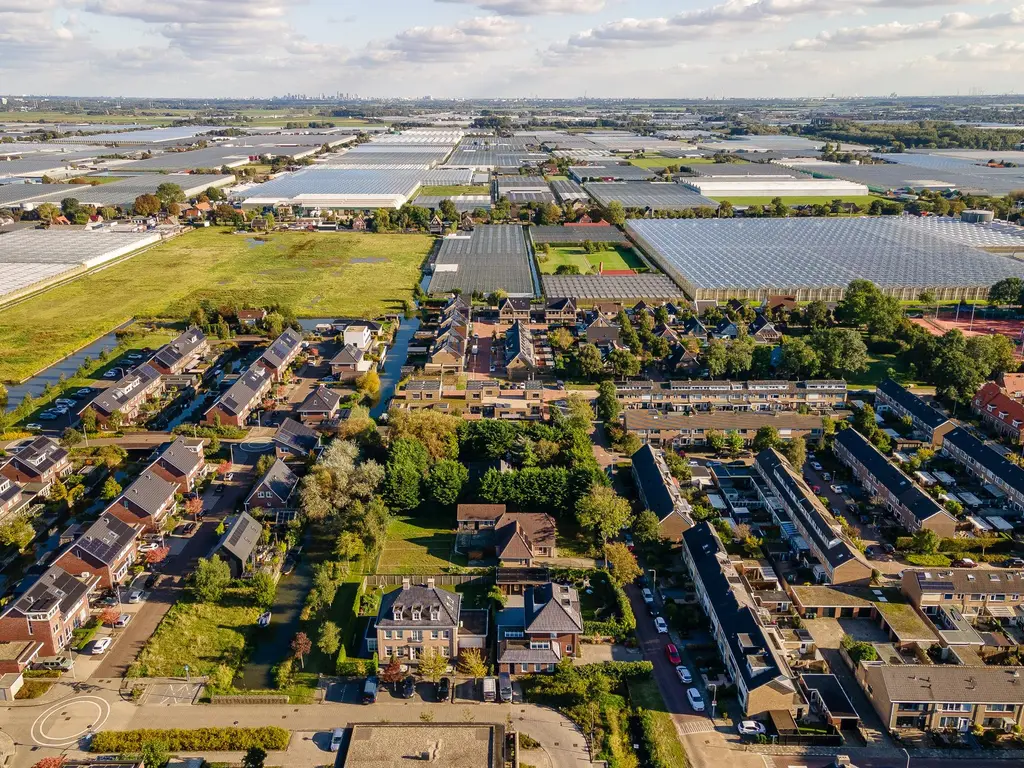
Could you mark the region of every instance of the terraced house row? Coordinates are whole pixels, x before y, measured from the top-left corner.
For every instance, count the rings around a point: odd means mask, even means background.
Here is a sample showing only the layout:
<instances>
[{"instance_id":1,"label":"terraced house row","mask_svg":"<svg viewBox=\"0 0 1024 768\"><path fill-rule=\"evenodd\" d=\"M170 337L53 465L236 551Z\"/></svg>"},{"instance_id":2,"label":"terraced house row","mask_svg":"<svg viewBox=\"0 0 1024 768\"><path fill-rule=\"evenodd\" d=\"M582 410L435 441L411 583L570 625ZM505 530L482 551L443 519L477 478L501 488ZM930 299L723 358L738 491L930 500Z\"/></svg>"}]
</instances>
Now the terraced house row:
<instances>
[{"instance_id":1,"label":"terraced house row","mask_svg":"<svg viewBox=\"0 0 1024 768\"><path fill-rule=\"evenodd\" d=\"M658 409L664 411L772 411L776 410L789 411L804 407L815 412L826 412L845 406L848 386L844 380L810 380L793 382L776 380L726 381L702 380L675 380L671 381L640 381L620 382L616 384L617 397L621 406L627 409Z\"/></svg>"}]
</instances>

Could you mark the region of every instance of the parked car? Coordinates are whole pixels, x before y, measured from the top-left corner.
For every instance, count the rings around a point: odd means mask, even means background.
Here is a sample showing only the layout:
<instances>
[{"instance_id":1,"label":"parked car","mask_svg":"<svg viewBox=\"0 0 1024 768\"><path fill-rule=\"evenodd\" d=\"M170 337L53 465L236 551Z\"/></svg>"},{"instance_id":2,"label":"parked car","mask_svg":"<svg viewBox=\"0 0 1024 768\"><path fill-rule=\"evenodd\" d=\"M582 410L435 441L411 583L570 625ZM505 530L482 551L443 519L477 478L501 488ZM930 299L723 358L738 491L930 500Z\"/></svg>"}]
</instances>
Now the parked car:
<instances>
[{"instance_id":1,"label":"parked car","mask_svg":"<svg viewBox=\"0 0 1024 768\"><path fill-rule=\"evenodd\" d=\"M344 740L345 730L344 728L335 728L333 731L330 743L330 752L338 752Z\"/></svg>"},{"instance_id":2,"label":"parked car","mask_svg":"<svg viewBox=\"0 0 1024 768\"><path fill-rule=\"evenodd\" d=\"M54 401L55 405L64 406L68 408L73 407L77 404L74 400L66 398L59 398Z\"/></svg>"},{"instance_id":3,"label":"parked car","mask_svg":"<svg viewBox=\"0 0 1024 768\"><path fill-rule=\"evenodd\" d=\"M681 683L688 684L692 683L692 676L687 667L679 665L675 667L676 674L679 678Z\"/></svg>"},{"instance_id":4,"label":"parked car","mask_svg":"<svg viewBox=\"0 0 1024 768\"><path fill-rule=\"evenodd\" d=\"M654 619L654 623L658 633L664 634L668 634L668 627L666 622L664 618L659 616Z\"/></svg>"},{"instance_id":5,"label":"parked car","mask_svg":"<svg viewBox=\"0 0 1024 768\"><path fill-rule=\"evenodd\" d=\"M883 542L879 545L883 551L887 554L894 554L896 550L892 544L886 543Z\"/></svg>"},{"instance_id":6,"label":"parked car","mask_svg":"<svg viewBox=\"0 0 1024 768\"><path fill-rule=\"evenodd\" d=\"M483 680L483 697L485 702L492 702L496 701L497 691L497 679L493 677L485 677Z\"/></svg>"},{"instance_id":7,"label":"parked car","mask_svg":"<svg viewBox=\"0 0 1024 768\"><path fill-rule=\"evenodd\" d=\"M972 568L977 567L977 563L970 558L965 557L952 561L952 567L967 568Z\"/></svg>"},{"instance_id":8,"label":"parked car","mask_svg":"<svg viewBox=\"0 0 1024 768\"><path fill-rule=\"evenodd\" d=\"M650 589L646 587L642 589L642 593L643 599L646 604L650 605L654 603L654 598L653 593Z\"/></svg>"},{"instance_id":9,"label":"parked car","mask_svg":"<svg viewBox=\"0 0 1024 768\"><path fill-rule=\"evenodd\" d=\"M738 734L746 736L752 736L763 735L766 731L765 727L762 723L752 720L743 720L737 726Z\"/></svg>"},{"instance_id":10,"label":"parked car","mask_svg":"<svg viewBox=\"0 0 1024 768\"><path fill-rule=\"evenodd\" d=\"M122 613L115 622L114 626L118 628L123 628L128 626L132 619L132 615L127 613Z\"/></svg>"},{"instance_id":11,"label":"parked car","mask_svg":"<svg viewBox=\"0 0 1024 768\"><path fill-rule=\"evenodd\" d=\"M640 575L635 581L636 584L641 587L646 587L650 584L646 576L647 575Z\"/></svg>"},{"instance_id":12,"label":"parked car","mask_svg":"<svg viewBox=\"0 0 1024 768\"><path fill-rule=\"evenodd\" d=\"M55 670L66 671L70 669L72 665L71 659L64 657L55 657L46 659L38 660L31 665L31 669L44 670Z\"/></svg>"},{"instance_id":13,"label":"parked car","mask_svg":"<svg viewBox=\"0 0 1024 768\"><path fill-rule=\"evenodd\" d=\"M112 645L113 641L112 637L104 637L94 642L91 651L91 655L99 655L103 653Z\"/></svg>"},{"instance_id":14,"label":"parked car","mask_svg":"<svg viewBox=\"0 0 1024 768\"><path fill-rule=\"evenodd\" d=\"M687 698L690 705L695 712L703 712L705 709L705 703L698 689L694 687L687 689Z\"/></svg>"},{"instance_id":15,"label":"parked car","mask_svg":"<svg viewBox=\"0 0 1024 768\"><path fill-rule=\"evenodd\" d=\"M509 673L503 672L499 674L499 694L501 702L512 703L513 691L511 680Z\"/></svg>"},{"instance_id":16,"label":"parked car","mask_svg":"<svg viewBox=\"0 0 1024 768\"><path fill-rule=\"evenodd\" d=\"M842 495L844 488L840 485L834 484L830 486L833 493Z\"/></svg>"},{"instance_id":17,"label":"parked car","mask_svg":"<svg viewBox=\"0 0 1024 768\"><path fill-rule=\"evenodd\" d=\"M89 388L83 388L75 391L75 396L80 397L84 397L90 395L92 390Z\"/></svg>"},{"instance_id":18,"label":"parked car","mask_svg":"<svg viewBox=\"0 0 1024 768\"><path fill-rule=\"evenodd\" d=\"M446 701L449 699L451 691L451 680L447 677L442 677L436 686L436 695L438 701Z\"/></svg>"},{"instance_id":19,"label":"parked car","mask_svg":"<svg viewBox=\"0 0 1024 768\"><path fill-rule=\"evenodd\" d=\"M258 627L266 627L270 624L272 617L272 611L266 611L260 615L257 620Z\"/></svg>"},{"instance_id":20,"label":"parked car","mask_svg":"<svg viewBox=\"0 0 1024 768\"><path fill-rule=\"evenodd\" d=\"M1010 558L1004 562L1004 567L1011 568L1024 568L1024 559L1020 558Z\"/></svg>"},{"instance_id":21,"label":"parked car","mask_svg":"<svg viewBox=\"0 0 1024 768\"><path fill-rule=\"evenodd\" d=\"M376 702L378 691L378 682L377 678L371 676L365 681L362 696L362 704L371 704Z\"/></svg>"},{"instance_id":22,"label":"parked car","mask_svg":"<svg viewBox=\"0 0 1024 768\"><path fill-rule=\"evenodd\" d=\"M225 482L229 482L233 480L234 474L233 472L228 472L225 476Z\"/></svg>"},{"instance_id":23,"label":"parked car","mask_svg":"<svg viewBox=\"0 0 1024 768\"><path fill-rule=\"evenodd\" d=\"M189 522L184 525L183 530L183 535L190 535L195 531L197 527L196 523L193 522Z\"/></svg>"},{"instance_id":24,"label":"parked car","mask_svg":"<svg viewBox=\"0 0 1024 768\"><path fill-rule=\"evenodd\" d=\"M822 472L822 478L827 482L831 482L832 478L831 474L828 472Z\"/></svg>"},{"instance_id":25,"label":"parked car","mask_svg":"<svg viewBox=\"0 0 1024 768\"><path fill-rule=\"evenodd\" d=\"M822 465L818 462L816 461L812 461L811 464L812 468L816 471L821 472L823 469Z\"/></svg>"},{"instance_id":26,"label":"parked car","mask_svg":"<svg viewBox=\"0 0 1024 768\"><path fill-rule=\"evenodd\" d=\"M668 659L673 665L681 665L681 659L678 650L674 644L671 643L665 646L665 652Z\"/></svg>"},{"instance_id":27,"label":"parked car","mask_svg":"<svg viewBox=\"0 0 1024 768\"><path fill-rule=\"evenodd\" d=\"M399 692L400 697L408 699L413 697L415 690L415 679L413 676L409 675L401 681Z\"/></svg>"},{"instance_id":28,"label":"parked car","mask_svg":"<svg viewBox=\"0 0 1024 768\"><path fill-rule=\"evenodd\" d=\"M39 414L38 418L43 421L51 421L55 420L59 417L55 412L49 411L45 411Z\"/></svg>"},{"instance_id":29,"label":"parked car","mask_svg":"<svg viewBox=\"0 0 1024 768\"><path fill-rule=\"evenodd\" d=\"M133 590L129 593L128 600L128 604L134 604L142 602L143 596L141 590Z\"/></svg>"},{"instance_id":30,"label":"parked car","mask_svg":"<svg viewBox=\"0 0 1024 768\"><path fill-rule=\"evenodd\" d=\"M34 423L29 423L24 426L27 431L40 431L44 428L40 424L32 422Z\"/></svg>"},{"instance_id":31,"label":"parked car","mask_svg":"<svg viewBox=\"0 0 1024 768\"><path fill-rule=\"evenodd\" d=\"M144 585L146 589L152 589L156 584L159 578L158 574L152 573L146 578Z\"/></svg>"},{"instance_id":32,"label":"parked car","mask_svg":"<svg viewBox=\"0 0 1024 768\"><path fill-rule=\"evenodd\" d=\"M139 552L145 552L155 550L159 548L160 544L157 542L144 542L138 548Z\"/></svg>"}]
</instances>

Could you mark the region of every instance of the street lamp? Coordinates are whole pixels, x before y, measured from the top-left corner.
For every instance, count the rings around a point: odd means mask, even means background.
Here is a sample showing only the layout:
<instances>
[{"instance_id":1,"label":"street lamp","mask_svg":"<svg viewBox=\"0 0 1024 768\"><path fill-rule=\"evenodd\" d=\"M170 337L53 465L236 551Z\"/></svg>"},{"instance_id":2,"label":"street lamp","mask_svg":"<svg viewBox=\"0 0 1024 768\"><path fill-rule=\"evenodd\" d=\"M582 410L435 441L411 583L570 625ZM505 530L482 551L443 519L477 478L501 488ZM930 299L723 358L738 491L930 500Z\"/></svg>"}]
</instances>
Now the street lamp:
<instances>
[{"instance_id":1,"label":"street lamp","mask_svg":"<svg viewBox=\"0 0 1024 768\"><path fill-rule=\"evenodd\" d=\"M652 576L652 593L656 588L656 569L652 568L648 570Z\"/></svg>"},{"instance_id":2,"label":"street lamp","mask_svg":"<svg viewBox=\"0 0 1024 768\"><path fill-rule=\"evenodd\" d=\"M910 756L908 750L904 747L905 748L901 748L904 753L906 756L907 760L906 764L906 768L910 768Z\"/></svg>"},{"instance_id":3,"label":"street lamp","mask_svg":"<svg viewBox=\"0 0 1024 768\"><path fill-rule=\"evenodd\" d=\"M711 711L711 716L712 722L715 718L715 710L717 702L717 683L708 683L708 688L711 689L712 694Z\"/></svg>"}]
</instances>

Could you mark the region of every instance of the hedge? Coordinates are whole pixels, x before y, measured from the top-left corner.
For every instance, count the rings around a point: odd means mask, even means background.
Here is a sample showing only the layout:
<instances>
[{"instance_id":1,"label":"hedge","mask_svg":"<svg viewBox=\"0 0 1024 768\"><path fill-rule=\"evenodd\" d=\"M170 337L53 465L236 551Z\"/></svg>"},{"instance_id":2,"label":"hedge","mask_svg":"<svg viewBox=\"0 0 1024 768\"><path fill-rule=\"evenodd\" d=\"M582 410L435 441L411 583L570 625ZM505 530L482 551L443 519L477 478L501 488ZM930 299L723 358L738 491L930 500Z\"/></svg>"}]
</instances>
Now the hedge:
<instances>
[{"instance_id":1,"label":"hedge","mask_svg":"<svg viewBox=\"0 0 1024 768\"><path fill-rule=\"evenodd\" d=\"M670 761L670 756L663 754L660 741L656 736L657 727L653 713L649 711L640 709L638 713L638 719L641 729L644 747L648 755L650 768L676 768Z\"/></svg>"},{"instance_id":2,"label":"hedge","mask_svg":"<svg viewBox=\"0 0 1024 768\"><path fill-rule=\"evenodd\" d=\"M945 567L950 566L951 560L948 556L941 554L925 555L927 554L911 554L906 556L906 560L909 565L924 567Z\"/></svg>"},{"instance_id":3,"label":"hedge","mask_svg":"<svg viewBox=\"0 0 1024 768\"><path fill-rule=\"evenodd\" d=\"M283 750L287 748L290 738L290 731L277 726L251 727L235 727L184 729L144 729L124 731L102 731L97 733L90 743L90 751L96 753L140 753L145 742L162 741L172 751L245 751L253 747L259 747L265 750Z\"/></svg>"},{"instance_id":4,"label":"hedge","mask_svg":"<svg viewBox=\"0 0 1024 768\"><path fill-rule=\"evenodd\" d=\"M604 586L612 592L618 617L607 621L584 621L584 636L598 635L614 637L617 642L624 642L636 628L636 618L628 597L625 592L623 587L605 576ZM597 574L593 578L597 580Z\"/></svg>"}]
</instances>

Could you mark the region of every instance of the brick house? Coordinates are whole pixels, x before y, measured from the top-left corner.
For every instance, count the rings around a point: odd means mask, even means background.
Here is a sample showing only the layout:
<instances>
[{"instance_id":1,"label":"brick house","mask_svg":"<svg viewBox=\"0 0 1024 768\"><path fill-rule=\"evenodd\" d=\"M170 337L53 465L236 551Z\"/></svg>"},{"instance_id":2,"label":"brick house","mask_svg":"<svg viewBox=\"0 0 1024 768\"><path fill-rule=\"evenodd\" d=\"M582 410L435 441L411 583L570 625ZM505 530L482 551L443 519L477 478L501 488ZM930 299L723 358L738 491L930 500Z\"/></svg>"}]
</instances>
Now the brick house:
<instances>
[{"instance_id":1,"label":"brick house","mask_svg":"<svg viewBox=\"0 0 1024 768\"><path fill-rule=\"evenodd\" d=\"M517 321L529 322L530 318L531 298L519 298L507 297L499 302L499 318L501 322L510 323Z\"/></svg>"},{"instance_id":2,"label":"brick house","mask_svg":"<svg viewBox=\"0 0 1024 768\"><path fill-rule=\"evenodd\" d=\"M298 505L296 494L300 478L282 461L278 458L267 472L259 479L245 500L244 507L247 513L259 508L275 516L277 522L282 522L293 517Z\"/></svg>"},{"instance_id":3,"label":"brick house","mask_svg":"<svg viewBox=\"0 0 1024 768\"><path fill-rule=\"evenodd\" d=\"M19 597L0 607L0 641L38 641L42 643L40 655L46 657L59 655L70 642L73 630L85 624L89 618L88 596L98 582L97 576L84 581L71 575L58 566L51 566Z\"/></svg>"},{"instance_id":4,"label":"brick house","mask_svg":"<svg viewBox=\"0 0 1024 768\"><path fill-rule=\"evenodd\" d=\"M205 473L206 465L203 448L204 440L178 437L168 448L164 450L148 468L150 471L176 486L177 492L184 493L192 490Z\"/></svg>"},{"instance_id":5,"label":"brick house","mask_svg":"<svg viewBox=\"0 0 1024 768\"><path fill-rule=\"evenodd\" d=\"M251 413L268 393L273 383L272 376L264 366L258 362L253 364L204 414L202 424L213 425L219 424L236 426L245 426Z\"/></svg>"},{"instance_id":6,"label":"brick house","mask_svg":"<svg viewBox=\"0 0 1024 768\"><path fill-rule=\"evenodd\" d=\"M972 400L972 411L979 416L985 424L999 434L1017 444L1021 443L1021 434L1024 429L1024 404L1010 397L1007 391L994 382L987 382L975 394Z\"/></svg>"},{"instance_id":7,"label":"brick house","mask_svg":"<svg viewBox=\"0 0 1024 768\"><path fill-rule=\"evenodd\" d=\"M147 533L157 533L161 531L165 520L174 510L176 505L175 496L177 492L177 485L165 479L154 471L147 468L105 511L130 525L141 524Z\"/></svg>"},{"instance_id":8,"label":"brick house","mask_svg":"<svg viewBox=\"0 0 1024 768\"><path fill-rule=\"evenodd\" d=\"M393 657L413 666L426 653L437 653L446 658L454 658L458 655L460 619L462 596L436 587L433 578L428 578L425 586L413 586L409 579L404 579L402 588L383 595L375 624L377 651L383 664Z\"/></svg>"},{"instance_id":9,"label":"brick house","mask_svg":"<svg viewBox=\"0 0 1024 768\"><path fill-rule=\"evenodd\" d=\"M209 350L209 343L207 338L199 328L191 327L159 350L149 362L152 367L162 374L169 375L176 375L194 366L199 359Z\"/></svg>"},{"instance_id":10,"label":"brick house","mask_svg":"<svg viewBox=\"0 0 1024 768\"><path fill-rule=\"evenodd\" d=\"M529 586L524 590L523 608L510 608L502 610L497 617L498 671L513 674L523 674L530 672L552 671L563 658L579 657L580 638L583 632L583 623L577 591L570 586L548 582L537 586Z\"/></svg>"},{"instance_id":11,"label":"brick house","mask_svg":"<svg viewBox=\"0 0 1024 768\"><path fill-rule=\"evenodd\" d=\"M340 381L350 381L358 378L373 368L375 362L367 356L365 349L352 344L346 344L330 362L331 373Z\"/></svg>"},{"instance_id":12,"label":"brick house","mask_svg":"<svg viewBox=\"0 0 1024 768\"><path fill-rule=\"evenodd\" d=\"M307 426L316 426L337 416L340 408L341 393L323 386L319 386L310 393L296 411L300 421Z\"/></svg>"},{"instance_id":13,"label":"brick house","mask_svg":"<svg viewBox=\"0 0 1024 768\"><path fill-rule=\"evenodd\" d=\"M12 515L24 505L25 501L21 486L12 480L0 474L0 522Z\"/></svg>"},{"instance_id":14,"label":"brick house","mask_svg":"<svg viewBox=\"0 0 1024 768\"><path fill-rule=\"evenodd\" d=\"M576 299L569 297L550 300L545 307L545 322L550 325L568 325L575 326L578 318L578 311Z\"/></svg>"},{"instance_id":15,"label":"brick house","mask_svg":"<svg viewBox=\"0 0 1024 768\"><path fill-rule=\"evenodd\" d=\"M260 308L255 309L244 309L238 310L237 315L238 322L242 326L255 326L265 320L268 314L266 309Z\"/></svg>"},{"instance_id":16,"label":"brick house","mask_svg":"<svg viewBox=\"0 0 1024 768\"><path fill-rule=\"evenodd\" d=\"M320 434L313 429L290 418L285 418L275 433L273 439L276 456L280 459L285 459L289 457L307 458L320 447Z\"/></svg>"},{"instance_id":17,"label":"brick house","mask_svg":"<svg viewBox=\"0 0 1024 768\"><path fill-rule=\"evenodd\" d=\"M912 393L890 378L885 378L876 387L875 411L887 409L898 418L909 417L914 429L924 434L926 440L934 446L942 445L944 435L956 428L957 424L918 396Z\"/></svg>"},{"instance_id":18,"label":"brick house","mask_svg":"<svg viewBox=\"0 0 1024 768\"><path fill-rule=\"evenodd\" d=\"M505 363L507 375L513 379L524 379L536 372L539 366L536 358L533 335L524 323L517 320L505 334Z\"/></svg>"},{"instance_id":19,"label":"brick house","mask_svg":"<svg viewBox=\"0 0 1024 768\"><path fill-rule=\"evenodd\" d=\"M17 483L25 490L33 491L42 496L47 496L54 481L73 473L68 451L51 438L40 436L22 447L20 451L0 466L0 474Z\"/></svg>"},{"instance_id":20,"label":"brick house","mask_svg":"<svg viewBox=\"0 0 1024 768\"><path fill-rule=\"evenodd\" d=\"M662 538L675 543L680 542L684 532L693 526L692 508L687 499L683 497L677 482L669 470L663 452L655 449L648 443L631 456L632 472L643 506L655 514L659 521L659 530Z\"/></svg>"},{"instance_id":21,"label":"brick house","mask_svg":"<svg viewBox=\"0 0 1024 768\"><path fill-rule=\"evenodd\" d=\"M265 368L271 375L275 381L279 381L283 376L285 372L298 355L302 348L302 333L290 328L284 331L270 346L256 362Z\"/></svg>"},{"instance_id":22,"label":"brick house","mask_svg":"<svg viewBox=\"0 0 1024 768\"><path fill-rule=\"evenodd\" d=\"M92 577L99 577L99 588L108 589L125 577L138 555L137 545L143 529L142 525L126 523L109 513L104 513L54 559L54 563L73 576L80 576L87 573Z\"/></svg>"},{"instance_id":23,"label":"brick house","mask_svg":"<svg viewBox=\"0 0 1024 768\"><path fill-rule=\"evenodd\" d=\"M122 418L121 423L127 425L133 424L137 421L143 405L150 400L160 396L164 389L164 383L160 372L150 364L146 363L134 369L108 388L99 393L79 414L89 409L95 412L97 423L105 427L114 412L119 412Z\"/></svg>"}]
</instances>

